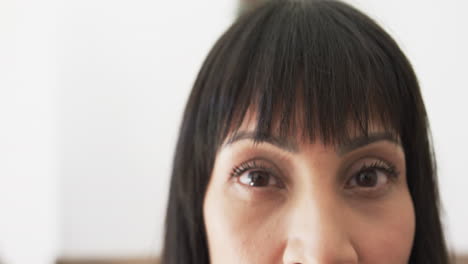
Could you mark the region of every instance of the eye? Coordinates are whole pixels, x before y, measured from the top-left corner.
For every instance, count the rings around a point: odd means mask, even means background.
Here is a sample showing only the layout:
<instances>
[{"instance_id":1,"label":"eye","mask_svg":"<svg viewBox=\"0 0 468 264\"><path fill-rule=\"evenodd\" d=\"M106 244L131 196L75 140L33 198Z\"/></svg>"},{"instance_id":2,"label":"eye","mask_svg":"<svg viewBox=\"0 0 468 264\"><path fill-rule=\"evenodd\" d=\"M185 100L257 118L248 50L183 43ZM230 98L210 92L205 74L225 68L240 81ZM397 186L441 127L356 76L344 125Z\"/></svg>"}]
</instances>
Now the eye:
<instances>
[{"instance_id":1,"label":"eye","mask_svg":"<svg viewBox=\"0 0 468 264\"><path fill-rule=\"evenodd\" d=\"M239 183L247 186L259 188L263 187L276 186L280 186L281 184L277 177L275 175L272 168L265 164L261 161L255 161L251 161L245 162L240 165L233 168L231 175L232 177L236 177Z\"/></svg>"},{"instance_id":2,"label":"eye","mask_svg":"<svg viewBox=\"0 0 468 264\"><path fill-rule=\"evenodd\" d=\"M364 164L350 179L347 184L347 188L356 188L368 190L371 190L383 188L392 182L389 182L396 178L398 174L395 169L395 166L386 163L382 161L377 161L370 164Z\"/></svg>"},{"instance_id":3,"label":"eye","mask_svg":"<svg viewBox=\"0 0 468 264\"><path fill-rule=\"evenodd\" d=\"M376 169L369 169L367 170L358 172L358 174L353 177L350 182L351 187L352 186L357 186L365 188L372 188L379 185L383 185L387 183L388 181L388 177L383 172L379 171Z\"/></svg>"},{"instance_id":4,"label":"eye","mask_svg":"<svg viewBox=\"0 0 468 264\"><path fill-rule=\"evenodd\" d=\"M276 181L274 177L273 177L267 172L265 171L256 170L252 171L249 171L244 173L240 176L239 177L239 181L240 183L254 187L265 187L271 185L275 185Z\"/></svg>"}]
</instances>

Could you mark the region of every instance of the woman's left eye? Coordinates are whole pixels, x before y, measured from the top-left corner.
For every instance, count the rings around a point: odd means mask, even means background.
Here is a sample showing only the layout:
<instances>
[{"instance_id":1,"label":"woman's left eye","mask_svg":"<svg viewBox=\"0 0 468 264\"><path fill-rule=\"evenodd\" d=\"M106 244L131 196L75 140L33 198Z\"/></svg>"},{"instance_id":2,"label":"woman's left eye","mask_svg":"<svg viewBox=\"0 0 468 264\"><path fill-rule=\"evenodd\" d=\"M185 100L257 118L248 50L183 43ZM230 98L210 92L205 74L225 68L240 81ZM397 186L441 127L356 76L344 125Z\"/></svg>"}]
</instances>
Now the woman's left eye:
<instances>
[{"instance_id":1,"label":"woman's left eye","mask_svg":"<svg viewBox=\"0 0 468 264\"><path fill-rule=\"evenodd\" d=\"M387 184L389 180L389 176L384 172L381 170L374 168L369 168L371 169L367 169L360 171L352 177L349 183L348 187L355 188L355 187L362 188L377 188L379 187Z\"/></svg>"},{"instance_id":2,"label":"woman's left eye","mask_svg":"<svg viewBox=\"0 0 468 264\"><path fill-rule=\"evenodd\" d=\"M384 190L390 183L398 178L399 173L394 165L385 161L377 159L368 159L356 164L362 163L361 167L355 172L347 182L345 187L348 189L356 189L370 194L372 192L378 193L378 190Z\"/></svg>"}]
</instances>

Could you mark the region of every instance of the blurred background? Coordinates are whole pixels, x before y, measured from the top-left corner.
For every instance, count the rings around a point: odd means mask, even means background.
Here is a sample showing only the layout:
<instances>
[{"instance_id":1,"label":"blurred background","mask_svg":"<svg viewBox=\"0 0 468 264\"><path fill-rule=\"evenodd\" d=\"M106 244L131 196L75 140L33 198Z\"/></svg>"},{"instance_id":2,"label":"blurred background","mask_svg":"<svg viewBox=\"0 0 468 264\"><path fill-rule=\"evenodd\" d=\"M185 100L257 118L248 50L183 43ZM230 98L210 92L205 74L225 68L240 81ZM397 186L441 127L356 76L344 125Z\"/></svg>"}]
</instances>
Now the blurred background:
<instances>
[{"instance_id":1,"label":"blurred background","mask_svg":"<svg viewBox=\"0 0 468 264\"><path fill-rule=\"evenodd\" d=\"M172 157L182 112L190 89L203 60L216 40L233 21L241 10L255 5L257 1L217 0L188 1L128 0L91 0L71 1L49 0L0 0L0 264L51 264L60 259L62 263L89 263L84 261L122 259L135 264L159 255L162 243L163 225ZM444 221L450 248L459 255L468 254L468 174L465 167L468 163L467 87L468 35L468 2L463 0L396 0L390 1L348 0L374 18L396 39L413 64L418 75L429 114L438 162Z\"/></svg>"}]
</instances>

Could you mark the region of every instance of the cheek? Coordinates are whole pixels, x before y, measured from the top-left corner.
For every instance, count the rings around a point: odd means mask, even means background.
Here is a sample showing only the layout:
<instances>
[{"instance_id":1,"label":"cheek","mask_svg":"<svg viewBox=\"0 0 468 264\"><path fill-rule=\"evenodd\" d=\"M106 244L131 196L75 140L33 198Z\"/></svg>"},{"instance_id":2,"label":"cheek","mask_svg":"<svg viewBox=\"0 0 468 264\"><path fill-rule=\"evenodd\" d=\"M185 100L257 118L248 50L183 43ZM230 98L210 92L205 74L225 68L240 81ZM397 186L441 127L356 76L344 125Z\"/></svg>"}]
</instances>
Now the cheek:
<instances>
[{"instance_id":1,"label":"cheek","mask_svg":"<svg viewBox=\"0 0 468 264\"><path fill-rule=\"evenodd\" d=\"M385 204L379 205L379 208L374 208L377 214L367 217L355 222L356 229L353 235L357 242L358 250L366 263L407 263L412 250L415 228L415 220L413 204L409 193L405 192L399 195L394 199Z\"/></svg>"},{"instance_id":2,"label":"cheek","mask_svg":"<svg viewBox=\"0 0 468 264\"><path fill-rule=\"evenodd\" d=\"M278 206L278 200L272 200L268 203L264 203L260 206L248 200L239 199L239 195L235 189L229 188L223 190L220 188L209 188L205 198L204 207L204 212L205 226L207 233L211 262L215 264L220 263L249 263L274 263L281 254L282 228L281 210Z\"/></svg>"}]
</instances>

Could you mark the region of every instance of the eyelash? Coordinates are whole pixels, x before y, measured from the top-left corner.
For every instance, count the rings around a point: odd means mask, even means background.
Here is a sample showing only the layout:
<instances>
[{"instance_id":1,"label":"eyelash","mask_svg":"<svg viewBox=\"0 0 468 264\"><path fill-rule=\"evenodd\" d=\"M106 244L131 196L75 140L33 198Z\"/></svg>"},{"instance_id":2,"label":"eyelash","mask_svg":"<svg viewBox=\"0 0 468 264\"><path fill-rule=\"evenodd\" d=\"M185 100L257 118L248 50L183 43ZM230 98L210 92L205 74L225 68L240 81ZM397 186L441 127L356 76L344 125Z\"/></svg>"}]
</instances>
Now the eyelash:
<instances>
[{"instance_id":1,"label":"eyelash","mask_svg":"<svg viewBox=\"0 0 468 264\"><path fill-rule=\"evenodd\" d=\"M231 177L237 177L241 176L244 172L251 170L257 170L261 169L271 174L269 175L275 177L274 173L272 173L271 169L267 167L257 164L257 160L251 160L242 163L239 165L234 167L231 172Z\"/></svg>"},{"instance_id":2,"label":"eyelash","mask_svg":"<svg viewBox=\"0 0 468 264\"><path fill-rule=\"evenodd\" d=\"M360 169L351 176L346 182L348 182L358 175L363 172L375 170L381 171L388 175L388 180L395 180L401 174L397 170L395 165L385 162L381 160L378 160L370 164L363 164ZM231 172L231 177L240 177L244 173L250 170L262 170L268 173L270 177L275 177L276 181L281 181L272 171L272 169L257 163L257 160L252 160L241 163L240 165L234 167Z\"/></svg>"},{"instance_id":3,"label":"eyelash","mask_svg":"<svg viewBox=\"0 0 468 264\"><path fill-rule=\"evenodd\" d=\"M396 166L392 164L385 162L381 160L377 160L369 165L365 164L363 164L359 170L352 176L355 176L362 172L375 169L375 170L379 170L384 172L390 176L392 178L396 178L399 174L400 173L396 170Z\"/></svg>"}]
</instances>

